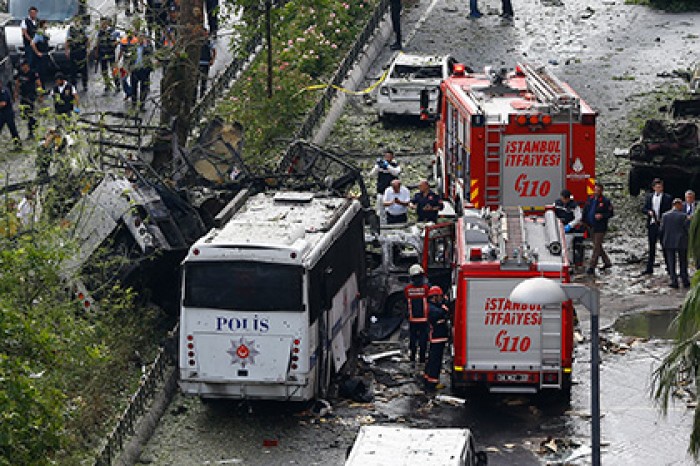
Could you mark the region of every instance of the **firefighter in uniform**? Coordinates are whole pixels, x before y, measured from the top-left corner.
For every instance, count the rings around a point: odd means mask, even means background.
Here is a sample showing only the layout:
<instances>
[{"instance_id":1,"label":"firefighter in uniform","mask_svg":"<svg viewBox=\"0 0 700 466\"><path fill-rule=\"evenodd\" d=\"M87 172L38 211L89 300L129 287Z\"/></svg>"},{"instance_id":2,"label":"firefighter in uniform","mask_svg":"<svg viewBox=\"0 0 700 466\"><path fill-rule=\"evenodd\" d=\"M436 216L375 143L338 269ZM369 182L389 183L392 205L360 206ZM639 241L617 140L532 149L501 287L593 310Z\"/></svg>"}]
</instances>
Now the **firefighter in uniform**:
<instances>
[{"instance_id":1,"label":"firefighter in uniform","mask_svg":"<svg viewBox=\"0 0 700 466\"><path fill-rule=\"evenodd\" d=\"M425 367L424 375L426 390L433 391L438 387L444 349L448 339L449 333L448 320L449 312L447 307L443 302L443 294L442 289L438 286L432 286L428 292L428 299L429 309L428 314L429 328L429 339L430 345L428 361Z\"/></svg>"},{"instance_id":2,"label":"firefighter in uniform","mask_svg":"<svg viewBox=\"0 0 700 466\"><path fill-rule=\"evenodd\" d=\"M408 316L409 324L409 353L410 362L415 366L416 354L418 348L419 363L425 363L428 337L428 296L429 286L422 267L418 264L415 264L410 267L409 271L411 283L404 288L404 295L407 301Z\"/></svg>"}]
</instances>

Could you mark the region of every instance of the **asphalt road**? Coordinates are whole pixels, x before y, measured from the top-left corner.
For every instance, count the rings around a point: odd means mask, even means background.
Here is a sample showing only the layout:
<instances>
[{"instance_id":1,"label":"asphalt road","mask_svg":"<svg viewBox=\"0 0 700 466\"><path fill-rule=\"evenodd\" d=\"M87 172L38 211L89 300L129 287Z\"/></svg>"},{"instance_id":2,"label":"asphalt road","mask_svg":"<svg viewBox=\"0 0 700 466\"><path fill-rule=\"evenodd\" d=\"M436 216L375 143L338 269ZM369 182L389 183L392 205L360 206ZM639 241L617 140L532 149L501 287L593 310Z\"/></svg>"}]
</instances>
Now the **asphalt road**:
<instances>
[{"instance_id":1,"label":"asphalt road","mask_svg":"<svg viewBox=\"0 0 700 466\"><path fill-rule=\"evenodd\" d=\"M499 465L556 463L590 445L589 353L587 340L576 347L575 380L570 406L520 397L490 397L469 399L463 408L434 402L410 382L391 388L381 384L377 373L387 373L403 381L414 376L405 361L382 361L377 368L363 368L376 391L376 401L370 405L358 405L335 399L333 415L321 419L297 410L301 408L271 404L242 405L226 402L205 406L197 400L178 396L142 456L143 463L162 465L218 464L274 465L289 464L341 464L360 425L372 423L399 423L416 426L465 426L473 429L480 448L489 450L489 463ZM434 54L452 54L476 69L489 65L512 67L519 60L545 61L589 103L598 111L598 175L606 183L624 184L626 167L612 156L613 149L630 144L637 136L629 127L628 118L632 109L644 104L644 95L650 90L670 84L683 84L656 75L686 67L699 58L700 14L671 15L624 4L623 0L513 2L517 14L513 23L499 19L500 1L479 1L484 18L468 20L468 3L454 0L405 1L403 18L407 51ZM651 372L670 344L664 339L635 340L628 350L603 354L601 381L603 464L628 465L693 464L685 452L693 415L682 400L673 405L668 417L662 418L648 396ZM603 275L577 279L602 291L602 324L609 327L620 315L651 309L675 309L683 300L684 292L669 289L661 272L651 277L639 277L645 246L636 199L629 199L620 191L612 191L618 214L608 244L615 266ZM387 131L379 130L373 108L363 98L352 101L328 142L352 153L369 153L387 144L415 153L429 153L432 141L429 130L400 125ZM394 54L387 48L367 76L378 76ZM549 439L561 439L556 453L540 454L538 450ZM425 177L424 162L410 160L413 178ZM589 464L591 458L584 454L572 464ZM579 311L586 336L588 319L584 310ZM622 338L611 330L604 335L614 340ZM263 446L270 438L278 441L274 447Z\"/></svg>"}]
</instances>

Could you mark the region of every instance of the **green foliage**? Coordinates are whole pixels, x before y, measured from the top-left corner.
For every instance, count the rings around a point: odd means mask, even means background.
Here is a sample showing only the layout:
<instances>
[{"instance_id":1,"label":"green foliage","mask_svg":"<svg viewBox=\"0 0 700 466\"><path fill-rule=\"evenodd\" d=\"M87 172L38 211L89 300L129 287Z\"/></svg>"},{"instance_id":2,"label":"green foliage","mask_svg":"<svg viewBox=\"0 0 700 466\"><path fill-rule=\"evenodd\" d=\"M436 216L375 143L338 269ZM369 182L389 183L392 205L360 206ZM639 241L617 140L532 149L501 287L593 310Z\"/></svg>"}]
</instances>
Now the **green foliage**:
<instances>
[{"instance_id":1,"label":"green foliage","mask_svg":"<svg viewBox=\"0 0 700 466\"><path fill-rule=\"evenodd\" d=\"M675 343L660 365L654 372L652 378L652 396L659 403L662 413L668 413L669 403L678 387L692 384L696 387L700 387L700 283L697 272L693 280L693 285L686 297L679 314L672 324L675 334ZM696 460L700 457L700 407L696 407L694 411L694 420L689 442L688 450ZM696 251L700 248L700 237L697 233L699 221L696 215L691 225L691 242L690 249Z\"/></svg>"},{"instance_id":2,"label":"green foliage","mask_svg":"<svg viewBox=\"0 0 700 466\"><path fill-rule=\"evenodd\" d=\"M245 128L246 156L258 164L271 164L276 154L283 146L279 144L289 140L303 117L318 100L320 90L307 90L309 86L327 82L342 59L341 50L347 50L374 10L378 0L366 0L342 2L334 0L293 0L281 7L272 10L273 96L268 99L266 50L262 51L246 76L235 85L228 100L217 108L217 112L224 120L241 122ZM255 34L265 34L264 11L259 8L260 2L249 0L236 2L243 10L244 23L254 26L240 26L240 41L233 46L239 46Z\"/></svg>"},{"instance_id":3,"label":"green foliage","mask_svg":"<svg viewBox=\"0 0 700 466\"><path fill-rule=\"evenodd\" d=\"M104 431L104 422L110 419L116 410L113 400L129 388L129 381L137 380L140 370L131 361L135 350L143 351L154 344L158 312L135 310L133 293L116 285L102 292L99 302L99 312L86 312L74 298L69 286L71 280L61 266L76 250L67 228L40 222L33 231L21 231L18 235L0 238L0 465L33 464L76 464L90 454L96 436Z\"/></svg>"}]
</instances>

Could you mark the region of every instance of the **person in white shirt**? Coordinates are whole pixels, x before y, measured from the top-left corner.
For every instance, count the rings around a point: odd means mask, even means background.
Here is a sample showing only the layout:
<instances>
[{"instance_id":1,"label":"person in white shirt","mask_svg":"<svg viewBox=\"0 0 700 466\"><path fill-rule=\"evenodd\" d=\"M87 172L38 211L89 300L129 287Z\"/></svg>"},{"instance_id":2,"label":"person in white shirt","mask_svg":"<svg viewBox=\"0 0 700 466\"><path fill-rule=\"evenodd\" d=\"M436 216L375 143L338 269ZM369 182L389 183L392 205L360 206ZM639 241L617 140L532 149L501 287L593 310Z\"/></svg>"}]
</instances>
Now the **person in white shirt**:
<instances>
[{"instance_id":1,"label":"person in white shirt","mask_svg":"<svg viewBox=\"0 0 700 466\"><path fill-rule=\"evenodd\" d=\"M394 152L387 148L384 152L383 157L377 159L375 164L368 175L371 177L377 175L377 213L381 219L384 215L383 195L387 188L389 188L392 181L398 178L401 172L401 168L395 158Z\"/></svg>"},{"instance_id":2,"label":"person in white shirt","mask_svg":"<svg viewBox=\"0 0 700 466\"><path fill-rule=\"evenodd\" d=\"M387 224L405 223L408 219L407 216L408 206L410 202L410 191L405 187L401 185L401 181L397 179L392 181L390 186L384 192L383 202L386 212Z\"/></svg>"},{"instance_id":3,"label":"person in white shirt","mask_svg":"<svg viewBox=\"0 0 700 466\"><path fill-rule=\"evenodd\" d=\"M17 217L20 221L22 227L29 228L33 226L33 224L37 222L39 217L39 208L36 201L36 196L33 190L27 189L24 196L19 203L17 207Z\"/></svg>"}]
</instances>

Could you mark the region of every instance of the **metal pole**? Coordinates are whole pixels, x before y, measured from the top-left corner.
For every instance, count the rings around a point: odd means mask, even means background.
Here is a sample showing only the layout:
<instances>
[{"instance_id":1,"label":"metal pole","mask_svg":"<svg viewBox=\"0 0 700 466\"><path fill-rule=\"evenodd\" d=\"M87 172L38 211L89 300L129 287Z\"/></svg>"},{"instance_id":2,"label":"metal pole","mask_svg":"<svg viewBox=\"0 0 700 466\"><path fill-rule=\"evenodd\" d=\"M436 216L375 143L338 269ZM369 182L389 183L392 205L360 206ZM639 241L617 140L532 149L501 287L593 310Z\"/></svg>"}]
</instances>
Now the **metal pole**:
<instances>
[{"instance_id":1,"label":"metal pole","mask_svg":"<svg viewBox=\"0 0 700 466\"><path fill-rule=\"evenodd\" d=\"M600 438L601 434L600 427L600 357L599 348L600 350L599 328L599 294L598 290L591 290L592 295L591 300L591 392L592 418L592 462L593 466L601 466Z\"/></svg>"},{"instance_id":2,"label":"metal pole","mask_svg":"<svg viewBox=\"0 0 700 466\"><path fill-rule=\"evenodd\" d=\"M265 0L265 12L266 30L267 52L267 66L268 70L267 77L267 84L268 98L272 98L273 94L273 90L272 51L271 26L271 0Z\"/></svg>"}]
</instances>

